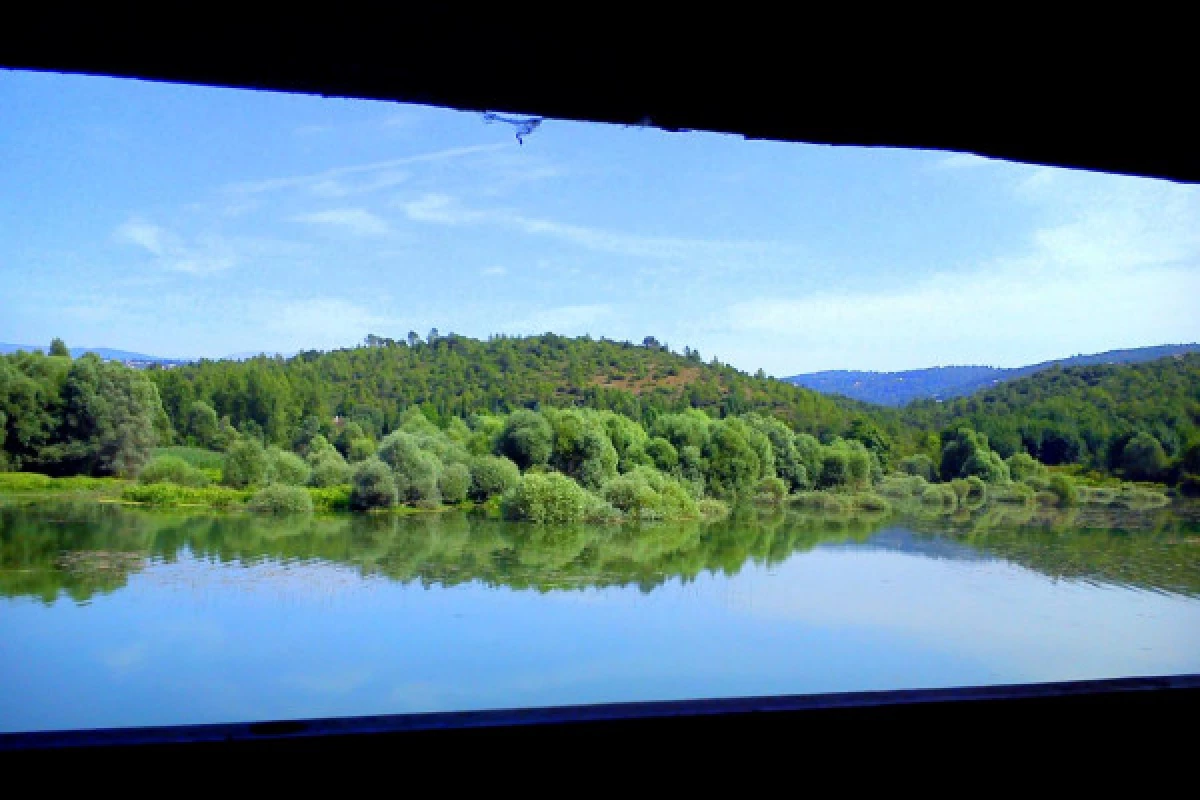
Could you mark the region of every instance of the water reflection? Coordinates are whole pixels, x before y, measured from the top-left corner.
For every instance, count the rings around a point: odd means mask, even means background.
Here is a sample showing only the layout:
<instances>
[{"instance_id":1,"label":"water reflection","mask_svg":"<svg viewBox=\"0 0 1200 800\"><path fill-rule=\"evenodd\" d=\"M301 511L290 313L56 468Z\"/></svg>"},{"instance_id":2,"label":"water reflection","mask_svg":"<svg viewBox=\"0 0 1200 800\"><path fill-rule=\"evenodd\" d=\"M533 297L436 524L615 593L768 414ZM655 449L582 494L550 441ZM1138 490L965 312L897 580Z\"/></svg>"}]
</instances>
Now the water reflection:
<instances>
[{"instance_id":1,"label":"water reflection","mask_svg":"<svg viewBox=\"0 0 1200 800\"><path fill-rule=\"evenodd\" d=\"M959 560L1004 559L1056 579L1077 579L1200 596L1200 525L1194 515L1171 510L1117 515L1074 509L1065 512L999 507L960 517L823 516L790 512L763 513L748 508L723 521L624 526L535 526L486 520L457 513L405 517L348 515L325 517L276 518L239 514L184 514L132 510L113 505L65 504L0 506L0 594L11 597L30 596L49 604L64 596L80 603L120 589L150 562L169 564L187 556L227 565L316 562L350 568L358 575L426 586L453 586L470 583L542 592L625 586L649 592L673 578L686 583L705 573L732 577L750 565L771 567L819 546L892 550L930 558Z\"/></svg>"}]
</instances>

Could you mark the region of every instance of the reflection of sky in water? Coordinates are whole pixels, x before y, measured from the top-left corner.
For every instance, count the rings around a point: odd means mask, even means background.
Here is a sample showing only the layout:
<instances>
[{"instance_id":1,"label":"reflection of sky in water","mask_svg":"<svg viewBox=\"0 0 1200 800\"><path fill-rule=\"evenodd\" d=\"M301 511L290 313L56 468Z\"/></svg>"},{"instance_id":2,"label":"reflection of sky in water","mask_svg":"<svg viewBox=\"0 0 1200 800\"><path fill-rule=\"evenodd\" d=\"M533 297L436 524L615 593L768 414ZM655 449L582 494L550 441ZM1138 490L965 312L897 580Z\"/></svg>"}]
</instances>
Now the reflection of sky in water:
<instances>
[{"instance_id":1,"label":"reflection of sky in water","mask_svg":"<svg viewBox=\"0 0 1200 800\"><path fill-rule=\"evenodd\" d=\"M685 584L676 579L647 594L633 587L545 593L486 588L474 583L447 589L361 577L355 569L316 562L219 564L183 556L175 563L154 562L130 578L127 587L82 605L60 602L48 607L30 599L0 600L0 730L130 725L575 703L1057 680L1200 671L1200 600L1166 593L1053 579L1004 561L911 552L902 533L888 532L869 546L823 546L768 568L746 564L736 577L705 575Z\"/></svg>"}]
</instances>

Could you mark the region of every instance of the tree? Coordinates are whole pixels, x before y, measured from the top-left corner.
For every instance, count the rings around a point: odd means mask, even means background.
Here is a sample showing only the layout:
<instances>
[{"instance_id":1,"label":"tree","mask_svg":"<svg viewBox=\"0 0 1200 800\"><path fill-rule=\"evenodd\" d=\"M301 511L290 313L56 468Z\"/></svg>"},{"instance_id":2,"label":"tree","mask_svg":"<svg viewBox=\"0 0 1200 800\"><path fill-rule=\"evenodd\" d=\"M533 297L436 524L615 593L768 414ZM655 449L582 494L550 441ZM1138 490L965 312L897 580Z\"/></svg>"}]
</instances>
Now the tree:
<instances>
[{"instance_id":1,"label":"tree","mask_svg":"<svg viewBox=\"0 0 1200 800\"><path fill-rule=\"evenodd\" d=\"M43 449L41 459L54 471L67 474L81 474L134 476L149 458L157 440L155 424L163 409L156 387L139 372L114 362L103 362L93 354L87 354L71 363L62 388L62 423L54 444Z\"/></svg>"},{"instance_id":2,"label":"tree","mask_svg":"<svg viewBox=\"0 0 1200 800\"><path fill-rule=\"evenodd\" d=\"M391 470L387 464L377 458L372 458L358 464L353 471L350 501L351 508L358 510L390 507L396 504L398 495Z\"/></svg>"},{"instance_id":3,"label":"tree","mask_svg":"<svg viewBox=\"0 0 1200 800\"><path fill-rule=\"evenodd\" d=\"M266 452L256 439L244 438L232 445L226 455L222 473L222 484L236 488L245 488L263 485L267 482L269 464Z\"/></svg>"},{"instance_id":4,"label":"tree","mask_svg":"<svg viewBox=\"0 0 1200 800\"><path fill-rule=\"evenodd\" d=\"M55 337L50 344L49 355L53 356L70 358L70 353L65 343L61 338Z\"/></svg>"},{"instance_id":5,"label":"tree","mask_svg":"<svg viewBox=\"0 0 1200 800\"><path fill-rule=\"evenodd\" d=\"M215 410L205 402L197 400L189 406L183 430L193 443L201 447L210 448L215 448L219 445L220 433L220 424Z\"/></svg>"},{"instance_id":6,"label":"tree","mask_svg":"<svg viewBox=\"0 0 1200 800\"><path fill-rule=\"evenodd\" d=\"M1157 481L1163 478L1167 470L1169 460L1159 441L1153 436L1144 432L1135 435L1125 446L1121 454L1121 465L1127 478L1132 480Z\"/></svg>"},{"instance_id":7,"label":"tree","mask_svg":"<svg viewBox=\"0 0 1200 800\"><path fill-rule=\"evenodd\" d=\"M497 444L499 454L508 458L518 465L523 471L533 467L547 464L553 452L554 433L550 423L541 415L531 410L523 409L512 413L506 421Z\"/></svg>"}]
</instances>

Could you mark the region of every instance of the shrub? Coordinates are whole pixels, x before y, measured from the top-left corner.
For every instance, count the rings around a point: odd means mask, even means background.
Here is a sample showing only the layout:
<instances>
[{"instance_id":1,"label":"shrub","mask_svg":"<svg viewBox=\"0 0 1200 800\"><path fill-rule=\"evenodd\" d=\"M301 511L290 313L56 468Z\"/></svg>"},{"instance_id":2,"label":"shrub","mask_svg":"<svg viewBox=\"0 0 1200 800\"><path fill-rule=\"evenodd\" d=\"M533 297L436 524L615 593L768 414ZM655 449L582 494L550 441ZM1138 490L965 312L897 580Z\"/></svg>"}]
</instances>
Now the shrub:
<instances>
[{"instance_id":1,"label":"shrub","mask_svg":"<svg viewBox=\"0 0 1200 800\"><path fill-rule=\"evenodd\" d=\"M312 500L314 510L320 512L345 511L351 508L350 499L352 487L348 485L337 485L337 486L317 488L308 486L307 490Z\"/></svg>"},{"instance_id":2,"label":"shrub","mask_svg":"<svg viewBox=\"0 0 1200 800\"><path fill-rule=\"evenodd\" d=\"M1121 489L1115 500L1116 504L1125 508L1134 509L1142 509L1155 508L1167 505L1171 501L1163 492L1141 487L1128 486Z\"/></svg>"},{"instance_id":3,"label":"shrub","mask_svg":"<svg viewBox=\"0 0 1200 800\"><path fill-rule=\"evenodd\" d=\"M153 452L153 457L166 456L174 456L180 458L195 468L221 470L225 457L223 453L199 447L183 446L157 447Z\"/></svg>"},{"instance_id":4,"label":"shrub","mask_svg":"<svg viewBox=\"0 0 1200 800\"><path fill-rule=\"evenodd\" d=\"M353 470L336 451L323 451L320 455L309 462L312 466L309 481L312 486L322 488L350 484Z\"/></svg>"},{"instance_id":5,"label":"shrub","mask_svg":"<svg viewBox=\"0 0 1200 800\"><path fill-rule=\"evenodd\" d=\"M469 465L470 479L469 497L475 502L482 503L495 496L500 496L516 485L521 476L517 465L509 459L500 456L484 455L472 459Z\"/></svg>"},{"instance_id":6,"label":"shrub","mask_svg":"<svg viewBox=\"0 0 1200 800\"><path fill-rule=\"evenodd\" d=\"M888 497L899 498L919 497L928 485L927 481L919 475L909 474L894 474L885 477L878 487L881 494Z\"/></svg>"},{"instance_id":7,"label":"shrub","mask_svg":"<svg viewBox=\"0 0 1200 800\"><path fill-rule=\"evenodd\" d=\"M573 480L559 473L532 474L524 475L517 484L505 494L502 504L504 515L510 519L525 520L537 523L559 523L581 521L595 504L595 499Z\"/></svg>"},{"instance_id":8,"label":"shrub","mask_svg":"<svg viewBox=\"0 0 1200 800\"><path fill-rule=\"evenodd\" d=\"M935 477L935 465L929 456L924 454L916 454L900 460L897 466L900 471L908 475L921 478L926 482L932 482Z\"/></svg>"},{"instance_id":9,"label":"shrub","mask_svg":"<svg viewBox=\"0 0 1200 800\"><path fill-rule=\"evenodd\" d=\"M471 476L468 467L462 464L450 464L444 468L438 478L438 485L443 501L450 504L458 504L465 501L471 484Z\"/></svg>"},{"instance_id":10,"label":"shrub","mask_svg":"<svg viewBox=\"0 0 1200 800\"><path fill-rule=\"evenodd\" d=\"M294 486L303 486L307 484L311 475L311 469L305 461L294 453L288 452L276 447L271 447L267 452L268 468L267 477L270 482Z\"/></svg>"},{"instance_id":11,"label":"shrub","mask_svg":"<svg viewBox=\"0 0 1200 800\"><path fill-rule=\"evenodd\" d=\"M824 491L810 491L796 493L791 496L792 505L826 512L837 513L847 512L850 508L850 503L845 496Z\"/></svg>"},{"instance_id":12,"label":"shrub","mask_svg":"<svg viewBox=\"0 0 1200 800\"><path fill-rule=\"evenodd\" d=\"M314 508L313 500L308 492L302 487L278 483L274 483L256 492L250 499L247 505L248 509L257 512L280 513L311 513Z\"/></svg>"},{"instance_id":13,"label":"shrub","mask_svg":"<svg viewBox=\"0 0 1200 800\"><path fill-rule=\"evenodd\" d=\"M879 512L885 512L891 509L890 503L883 497L872 492L864 492L853 496L853 503L856 508L866 511Z\"/></svg>"},{"instance_id":14,"label":"shrub","mask_svg":"<svg viewBox=\"0 0 1200 800\"><path fill-rule=\"evenodd\" d=\"M631 472L612 479L602 488L602 497L615 508L638 519L679 519L699 516L699 510L688 488L677 480L650 467L639 467Z\"/></svg>"},{"instance_id":15,"label":"shrub","mask_svg":"<svg viewBox=\"0 0 1200 800\"><path fill-rule=\"evenodd\" d=\"M122 493L122 500L156 506L177 506L190 505L221 509L229 508L244 503L252 492L227 487L213 486L199 488L195 487L187 487L166 483L129 486Z\"/></svg>"},{"instance_id":16,"label":"shrub","mask_svg":"<svg viewBox=\"0 0 1200 800\"><path fill-rule=\"evenodd\" d=\"M730 512L729 506L724 502L715 498L705 497L699 500L697 504L699 514L706 518L717 518L727 516Z\"/></svg>"},{"instance_id":17,"label":"shrub","mask_svg":"<svg viewBox=\"0 0 1200 800\"><path fill-rule=\"evenodd\" d=\"M357 510L391 507L397 503L398 495L392 471L388 465L378 458L373 458L359 463L353 470L352 486L349 498L350 507Z\"/></svg>"},{"instance_id":18,"label":"shrub","mask_svg":"<svg viewBox=\"0 0 1200 800\"><path fill-rule=\"evenodd\" d=\"M1054 473L1049 478L1047 484L1047 491L1054 496L1056 504L1063 507L1068 507L1076 505L1078 501L1078 494L1074 483L1067 475L1060 473Z\"/></svg>"},{"instance_id":19,"label":"shrub","mask_svg":"<svg viewBox=\"0 0 1200 800\"><path fill-rule=\"evenodd\" d=\"M263 448L253 439L246 438L238 441L230 447L224 462L221 483L234 488L243 488L257 486L266 482L268 467L267 455Z\"/></svg>"},{"instance_id":20,"label":"shrub","mask_svg":"<svg viewBox=\"0 0 1200 800\"><path fill-rule=\"evenodd\" d=\"M178 456L168 455L162 455L154 458L144 466L138 476L139 481L144 484L171 483L182 486L199 487L207 486L210 482L207 475Z\"/></svg>"},{"instance_id":21,"label":"shrub","mask_svg":"<svg viewBox=\"0 0 1200 800\"><path fill-rule=\"evenodd\" d=\"M997 502L1026 505L1030 504L1034 499L1036 490L1024 483L1018 482L1012 482L1007 486L994 491L993 494Z\"/></svg>"},{"instance_id":22,"label":"shrub","mask_svg":"<svg viewBox=\"0 0 1200 800\"><path fill-rule=\"evenodd\" d=\"M759 502L775 505L781 505L787 496L787 485L784 481L777 477L767 477L760 480L758 485L755 500Z\"/></svg>"},{"instance_id":23,"label":"shrub","mask_svg":"<svg viewBox=\"0 0 1200 800\"><path fill-rule=\"evenodd\" d=\"M1013 481L1025 481L1031 477L1040 476L1046 474L1046 467L1031 456L1025 452L1018 452L1009 457L1006 461Z\"/></svg>"},{"instance_id":24,"label":"shrub","mask_svg":"<svg viewBox=\"0 0 1200 800\"><path fill-rule=\"evenodd\" d=\"M375 443L370 438L360 437L350 441L348 451L348 460L352 462L360 462L368 459L374 455L376 450Z\"/></svg>"},{"instance_id":25,"label":"shrub","mask_svg":"<svg viewBox=\"0 0 1200 800\"><path fill-rule=\"evenodd\" d=\"M953 510L958 506L958 494L950 484L931 484L921 493L921 502L928 506L940 506L944 509Z\"/></svg>"}]
</instances>

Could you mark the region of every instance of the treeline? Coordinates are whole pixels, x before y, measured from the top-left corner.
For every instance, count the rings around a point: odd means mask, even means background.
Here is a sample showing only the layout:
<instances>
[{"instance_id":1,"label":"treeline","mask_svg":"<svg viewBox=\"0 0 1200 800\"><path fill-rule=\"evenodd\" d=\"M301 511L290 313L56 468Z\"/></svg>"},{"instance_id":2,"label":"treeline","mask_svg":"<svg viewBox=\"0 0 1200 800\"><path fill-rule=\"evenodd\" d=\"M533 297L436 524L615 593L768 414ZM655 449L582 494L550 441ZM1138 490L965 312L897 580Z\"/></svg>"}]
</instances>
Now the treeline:
<instances>
[{"instance_id":1,"label":"treeline","mask_svg":"<svg viewBox=\"0 0 1200 800\"><path fill-rule=\"evenodd\" d=\"M969 396L944 403L921 400L902 410L906 423L928 431L954 426L967 426L986 435L991 446L1004 458L1024 452L1046 465L1073 465L1134 480L1162 482L1179 486L1193 493L1200 491L1200 354L1185 354L1137 364L1058 367Z\"/></svg>"},{"instance_id":2,"label":"treeline","mask_svg":"<svg viewBox=\"0 0 1200 800\"><path fill-rule=\"evenodd\" d=\"M479 413L506 413L523 408L580 407L612 411L646 424L661 414L698 409L716 418L755 411L782 419L794 429L822 438L849 433L856 420L869 421L893 439L907 431L897 415L841 398L832 398L759 375L753 377L687 348L677 355L650 337L641 344L547 335L517 338L498 336L485 341L433 331L424 340L414 333L402 341L369 336L365 346L328 352L303 352L289 359L260 357L242 361L205 361L174 369L148 370L181 442L194 436L189 424L194 403L201 402L236 429L281 446L288 444L307 419L353 421L377 439L398 427L401 416L415 406L438 426Z\"/></svg>"},{"instance_id":3,"label":"treeline","mask_svg":"<svg viewBox=\"0 0 1200 800\"><path fill-rule=\"evenodd\" d=\"M549 335L481 341L433 332L399 342L371 335L363 347L293 357L204 362L173 369L134 370L90 356L72 360L59 339L48 354L20 353L0 357L0 468L58 475L115 475L199 488L217 482L242 490L262 486L354 487L356 506L482 502L511 491L510 504L546 505L553 494L582 515L635 506L618 495L655 493L664 516L687 516L705 496L728 502L828 489L868 491L893 472L933 484L955 482L961 503L968 478L994 487L1017 483L1066 496L1043 466L1075 465L1082 470L1200 490L1200 354L1135 365L1057 368L951 403L916 403L899 412L828 397L709 361L689 348L679 356L649 337L642 345ZM184 444L220 454L214 463L148 462L155 445ZM490 480L504 485L497 491L480 489ZM558 479L566 478L588 496L573 491Z\"/></svg>"}]
</instances>

